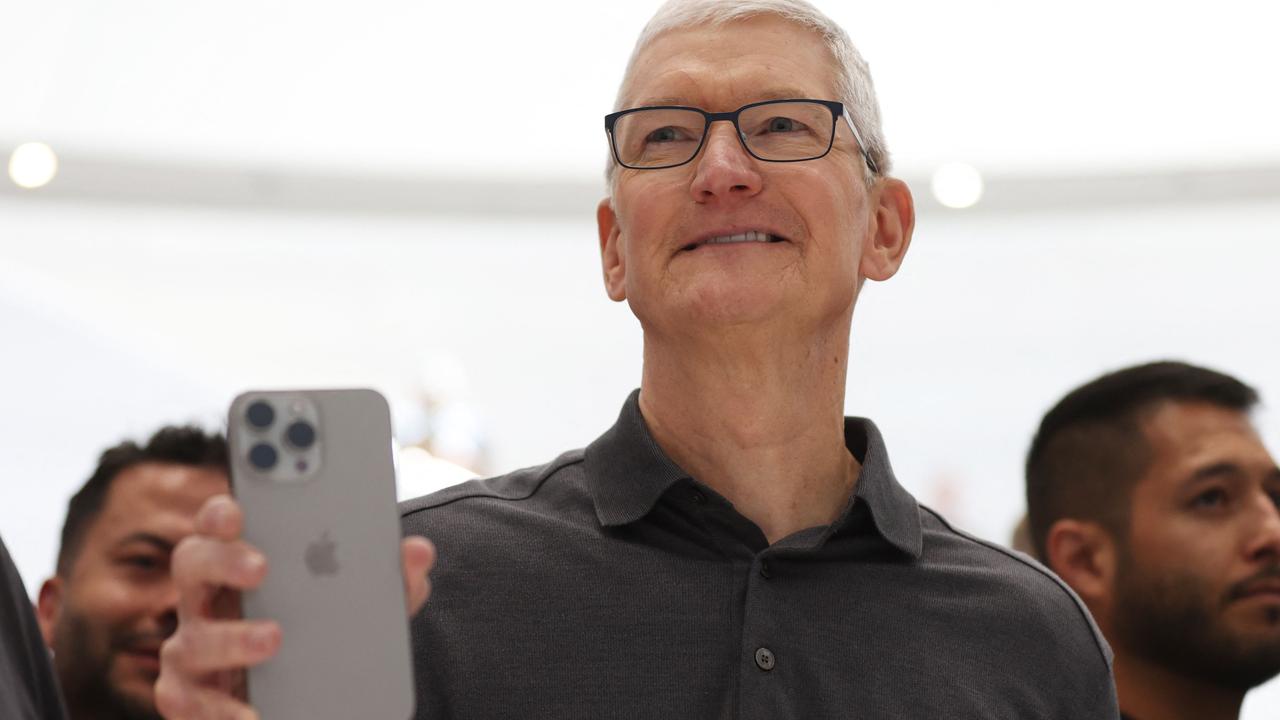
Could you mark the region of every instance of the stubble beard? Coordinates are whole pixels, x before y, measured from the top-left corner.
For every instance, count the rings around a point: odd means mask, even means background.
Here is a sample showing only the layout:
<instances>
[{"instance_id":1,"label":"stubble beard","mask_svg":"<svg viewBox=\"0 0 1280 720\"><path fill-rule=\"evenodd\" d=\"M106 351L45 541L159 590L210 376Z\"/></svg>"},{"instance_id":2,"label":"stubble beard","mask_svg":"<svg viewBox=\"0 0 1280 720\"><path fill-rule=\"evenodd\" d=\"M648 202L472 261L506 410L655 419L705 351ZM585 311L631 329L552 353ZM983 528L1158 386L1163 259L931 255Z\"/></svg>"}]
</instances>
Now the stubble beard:
<instances>
[{"instance_id":1,"label":"stubble beard","mask_svg":"<svg viewBox=\"0 0 1280 720\"><path fill-rule=\"evenodd\" d=\"M55 632L55 652L54 663L70 720L163 720L153 706L125 693L111 683L112 661L116 644L110 634L106 637L95 637L95 629L85 618L68 610Z\"/></svg>"},{"instance_id":2,"label":"stubble beard","mask_svg":"<svg viewBox=\"0 0 1280 720\"><path fill-rule=\"evenodd\" d=\"M1275 635L1268 641L1233 632L1222 615L1228 599L1189 572L1146 574L1126 550L1122 550L1118 571L1114 624L1118 645L1147 661L1183 676L1242 693L1265 682L1280 673L1280 639ZM1280 626L1280 612L1273 610L1268 618L1273 627Z\"/></svg>"}]
</instances>

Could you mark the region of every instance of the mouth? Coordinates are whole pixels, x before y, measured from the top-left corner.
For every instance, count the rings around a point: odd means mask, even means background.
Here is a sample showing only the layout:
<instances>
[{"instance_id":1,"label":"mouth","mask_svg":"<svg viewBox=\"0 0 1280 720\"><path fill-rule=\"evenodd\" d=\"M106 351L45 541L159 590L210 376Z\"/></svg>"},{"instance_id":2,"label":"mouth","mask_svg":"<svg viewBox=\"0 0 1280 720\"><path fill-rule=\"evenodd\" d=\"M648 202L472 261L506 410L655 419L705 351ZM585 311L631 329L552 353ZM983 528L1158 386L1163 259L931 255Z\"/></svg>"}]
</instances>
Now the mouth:
<instances>
[{"instance_id":1,"label":"mouth","mask_svg":"<svg viewBox=\"0 0 1280 720\"><path fill-rule=\"evenodd\" d=\"M1233 593L1234 599L1239 600L1258 600L1270 602L1280 602L1280 578L1268 578L1263 580L1244 585Z\"/></svg>"},{"instance_id":2,"label":"mouth","mask_svg":"<svg viewBox=\"0 0 1280 720\"><path fill-rule=\"evenodd\" d=\"M716 232L705 235L681 247L679 252L690 252L706 246L717 245L772 244L788 242L787 238L764 230L751 229L742 231Z\"/></svg>"},{"instance_id":3,"label":"mouth","mask_svg":"<svg viewBox=\"0 0 1280 720\"><path fill-rule=\"evenodd\" d=\"M147 671L158 673L160 666L159 649L143 648L130 648L121 653L128 658L136 665Z\"/></svg>"},{"instance_id":4,"label":"mouth","mask_svg":"<svg viewBox=\"0 0 1280 720\"><path fill-rule=\"evenodd\" d=\"M1269 585L1264 587L1257 587L1248 589L1241 594L1241 599L1256 598L1268 598L1274 601L1280 602L1280 588L1273 585Z\"/></svg>"}]
</instances>

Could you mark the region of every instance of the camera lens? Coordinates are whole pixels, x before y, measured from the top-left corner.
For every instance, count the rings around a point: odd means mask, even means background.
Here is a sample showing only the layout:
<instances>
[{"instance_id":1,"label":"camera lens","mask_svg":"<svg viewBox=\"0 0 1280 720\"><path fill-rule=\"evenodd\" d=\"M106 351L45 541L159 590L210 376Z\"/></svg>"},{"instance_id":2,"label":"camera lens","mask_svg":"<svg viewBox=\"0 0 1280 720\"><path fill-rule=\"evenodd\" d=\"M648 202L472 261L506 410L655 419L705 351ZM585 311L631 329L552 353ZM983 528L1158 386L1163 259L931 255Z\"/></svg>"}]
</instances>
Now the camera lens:
<instances>
[{"instance_id":1,"label":"camera lens","mask_svg":"<svg viewBox=\"0 0 1280 720\"><path fill-rule=\"evenodd\" d=\"M315 441L316 435L315 430L312 425L304 421L298 420L289 425L286 431L286 436L290 444L300 449L305 449L310 447Z\"/></svg>"},{"instance_id":2,"label":"camera lens","mask_svg":"<svg viewBox=\"0 0 1280 720\"><path fill-rule=\"evenodd\" d=\"M256 401L249 405L246 415L249 423L254 427L260 429L264 429L270 426L274 422L275 416L275 412L271 405L263 401Z\"/></svg>"},{"instance_id":3,"label":"camera lens","mask_svg":"<svg viewBox=\"0 0 1280 720\"><path fill-rule=\"evenodd\" d=\"M252 447L249 453L249 459L252 465L261 470L269 470L277 464L278 458L278 453L272 446L265 443L258 443Z\"/></svg>"}]
</instances>

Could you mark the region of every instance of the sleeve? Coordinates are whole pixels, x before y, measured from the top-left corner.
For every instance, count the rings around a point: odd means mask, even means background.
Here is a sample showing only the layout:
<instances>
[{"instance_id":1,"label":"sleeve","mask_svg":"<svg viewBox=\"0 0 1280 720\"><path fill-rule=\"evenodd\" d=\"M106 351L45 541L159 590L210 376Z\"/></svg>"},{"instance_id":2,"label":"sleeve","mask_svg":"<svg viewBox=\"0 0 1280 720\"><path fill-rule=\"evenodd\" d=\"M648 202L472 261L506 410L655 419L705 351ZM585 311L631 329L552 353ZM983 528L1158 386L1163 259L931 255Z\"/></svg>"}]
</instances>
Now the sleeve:
<instances>
[{"instance_id":1,"label":"sleeve","mask_svg":"<svg viewBox=\"0 0 1280 720\"><path fill-rule=\"evenodd\" d=\"M23 583L1 538L0 541L0 689L0 718L16 720L65 720L65 711L45 646Z\"/></svg>"}]
</instances>

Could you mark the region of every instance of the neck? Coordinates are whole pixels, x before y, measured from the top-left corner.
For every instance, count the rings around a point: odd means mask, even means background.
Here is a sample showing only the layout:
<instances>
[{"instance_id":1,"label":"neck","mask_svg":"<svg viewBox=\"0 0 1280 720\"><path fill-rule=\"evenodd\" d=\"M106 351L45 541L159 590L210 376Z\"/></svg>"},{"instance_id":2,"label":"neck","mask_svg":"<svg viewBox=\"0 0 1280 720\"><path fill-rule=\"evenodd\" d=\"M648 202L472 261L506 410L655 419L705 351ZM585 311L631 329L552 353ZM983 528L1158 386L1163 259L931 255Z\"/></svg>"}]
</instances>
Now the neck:
<instances>
[{"instance_id":1,"label":"neck","mask_svg":"<svg viewBox=\"0 0 1280 720\"><path fill-rule=\"evenodd\" d=\"M1245 695L1244 691L1225 688L1183 675L1123 652L1117 648L1114 664L1118 698L1123 713L1134 720L1237 720Z\"/></svg>"},{"instance_id":2,"label":"neck","mask_svg":"<svg viewBox=\"0 0 1280 720\"><path fill-rule=\"evenodd\" d=\"M844 445L843 409L848 356L848 315L821 338L797 342L755 337L748 331L738 331L736 336L682 337L677 344L646 333L640 408L657 443L680 467L730 501L738 512L759 526L770 544L800 530L829 524L837 518L853 492L860 467Z\"/></svg>"}]
</instances>

